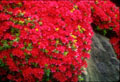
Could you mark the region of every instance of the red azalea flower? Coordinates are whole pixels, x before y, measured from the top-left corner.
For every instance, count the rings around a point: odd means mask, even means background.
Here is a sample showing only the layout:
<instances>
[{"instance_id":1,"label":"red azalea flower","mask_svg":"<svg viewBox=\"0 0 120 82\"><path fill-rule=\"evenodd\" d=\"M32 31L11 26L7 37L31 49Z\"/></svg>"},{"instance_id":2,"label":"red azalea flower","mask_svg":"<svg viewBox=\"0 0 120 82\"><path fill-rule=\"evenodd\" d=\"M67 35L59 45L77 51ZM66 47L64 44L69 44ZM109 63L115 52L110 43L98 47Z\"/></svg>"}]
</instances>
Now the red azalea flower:
<instances>
[{"instance_id":1,"label":"red azalea flower","mask_svg":"<svg viewBox=\"0 0 120 82\"><path fill-rule=\"evenodd\" d=\"M7 58L6 63L9 67L10 70L14 72L15 71L17 71L18 73L19 68L15 65L14 61L10 58Z\"/></svg>"},{"instance_id":2,"label":"red azalea flower","mask_svg":"<svg viewBox=\"0 0 120 82\"><path fill-rule=\"evenodd\" d=\"M18 48L14 48L12 51L13 56L15 56L21 58L25 58L24 52L20 49Z\"/></svg>"},{"instance_id":3,"label":"red azalea flower","mask_svg":"<svg viewBox=\"0 0 120 82\"><path fill-rule=\"evenodd\" d=\"M66 81L66 77L60 72L56 72L55 74L54 72L54 79L55 77L58 81L62 82L65 82Z\"/></svg>"}]
</instances>

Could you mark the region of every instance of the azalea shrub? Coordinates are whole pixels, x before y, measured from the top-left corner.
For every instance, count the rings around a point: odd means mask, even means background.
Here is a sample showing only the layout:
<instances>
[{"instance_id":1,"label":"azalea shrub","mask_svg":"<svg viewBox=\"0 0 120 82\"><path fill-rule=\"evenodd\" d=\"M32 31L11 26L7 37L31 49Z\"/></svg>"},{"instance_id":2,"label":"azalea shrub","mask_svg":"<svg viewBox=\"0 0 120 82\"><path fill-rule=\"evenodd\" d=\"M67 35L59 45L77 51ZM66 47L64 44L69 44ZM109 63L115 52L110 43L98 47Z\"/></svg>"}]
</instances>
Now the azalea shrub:
<instances>
[{"instance_id":1,"label":"azalea shrub","mask_svg":"<svg viewBox=\"0 0 120 82\"><path fill-rule=\"evenodd\" d=\"M120 59L120 50L119 52L120 48L120 26L119 28L120 24L120 20L119 17L120 19L119 7L118 7L113 3L109 0L103 0L105 1L101 0L94 0L94 2L89 3L91 4L91 8L92 14L93 22L96 26L96 30L101 31L102 31L102 34L107 35L109 35L110 41L113 46L114 49L117 55L117 58Z\"/></svg>"},{"instance_id":2,"label":"azalea shrub","mask_svg":"<svg viewBox=\"0 0 120 82\"><path fill-rule=\"evenodd\" d=\"M69 1L35 1L7 1L3 0L1 1L0 2L0 18L1 16L0 23L0 74L3 81L7 79L11 81L21 82L27 82L25 81L33 82L37 81L37 82L41 81L45 82L50 81L58 81L62 82L67 81L72 81L76 82L81 78L81 74L87 66L87 64L86 59L90 57L89 52L90 54L91 44L91 39L93 35L93 33L91 25L92 20L91 17L91 13L90 4L87 4L87 2L78 2L75 4Z\"/></svg>"},{"instance_id":3,"label":"azalea shrub","mask_svg":"<svg viewBox=\"0 0 120 82\"><path fill-rule=\"evenodd\" d=\"M115 37L112 38L111 41L115 47L116 53L118 54L117 50L120 49L117 45L119 41L118 36L118 29L119 29L118 25L119 21L118 17L119 15L118 9L114 4L109 1L96 1L98 0L93 1L87 0L86 1L80 0L58 1L52 0L54 1L45 0L47 1L39 0L29 0L31 1L23 0L1 0L0 3L0 40L0 72L1 80L4 81L8 80L18 82L55 82L75 82L83 80L81 74L86 71L84 70L87 66L86 59L90 59L91 43L92 43L91 39L94 34L92 28L91 23L94 23L97 27L97 29L105 30L106 33L106 29L116 32ZM114 42L116 39L116 43ZM113 8L113 10L110 9Z\"/></svg>"}]
</instances>

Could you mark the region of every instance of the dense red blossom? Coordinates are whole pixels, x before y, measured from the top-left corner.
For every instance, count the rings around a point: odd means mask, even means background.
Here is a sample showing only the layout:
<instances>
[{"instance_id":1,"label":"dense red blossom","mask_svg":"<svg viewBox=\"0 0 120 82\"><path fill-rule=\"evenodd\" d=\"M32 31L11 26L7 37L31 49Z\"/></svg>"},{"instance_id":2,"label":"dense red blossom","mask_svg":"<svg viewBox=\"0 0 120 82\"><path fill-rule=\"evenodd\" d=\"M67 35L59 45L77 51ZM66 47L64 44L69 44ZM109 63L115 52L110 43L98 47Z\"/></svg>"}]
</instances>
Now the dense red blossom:
<instances>
[{"instance_id":1,"label":"dense red blossom","mask_svg":"<svg viewBox=\"0 0 120 82\"><path fill-rule=\"evenodd\" d=\"M0 2L0 16L2 17L0 20L0 25L1 23L0 30L0 62L2 62L3 67L0 67L0 69L6 67L8 67L8 69L0 71L0 75L4 75L8 76L4 78L6 78L13 81L19 82L23 81L24 82L28 82L28 81L32 82L39 81L52 81L53 79L61 82L70 81L76 82L79 80L78 76L83 72L82 68L86 68L87 64L86 59L90 58L91 43L92 43L91 39L93 35L93 31L91 25L93 21L96 25L100 25L101 29L108 29L110 25L111 26L115 26L116 27L112 29L118 34L118 17L114 17L115 15L119 16L118 9L114 8L115 6L114 4L109 1L108 0L109 5L105 4L101 4L105 2L100 1L96 7L96 1L89 2L89 0L83 1L82 0L76 1L78 0L72 1L41 1L43 0L38 1L32 0L28 2L27 0L16 0L18 1L12 0L13 1L8 0L8 1L3 0L1 1ZM115 45L115 49L116 53L118 53L118 46L116 46L117 43L114 43L114 39L110 41ZM116 12L109 12L109 10L113 6L113 10ZM104 10L104 6L109 6L108 10ZM101 20L103 22L107 22L107 24L101 24ZM108 12L109 16L105 14ZM109 21L114 21L114 23L113 23ZM102 6L101 8L98 6ZM6 72L7 70L8 74ZM117 42L119 41L118 39Z\"/></svg>"}]
</instances>

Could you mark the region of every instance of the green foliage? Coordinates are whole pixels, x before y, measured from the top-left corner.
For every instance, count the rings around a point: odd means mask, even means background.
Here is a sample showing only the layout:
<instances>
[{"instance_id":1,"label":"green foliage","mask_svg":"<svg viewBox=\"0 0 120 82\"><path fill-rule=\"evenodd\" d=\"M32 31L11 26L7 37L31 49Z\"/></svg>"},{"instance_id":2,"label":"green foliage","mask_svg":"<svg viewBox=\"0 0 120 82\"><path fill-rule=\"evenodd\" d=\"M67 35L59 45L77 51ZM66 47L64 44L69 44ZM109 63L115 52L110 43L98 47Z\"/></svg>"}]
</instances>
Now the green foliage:
<instances>
[{"instance_id":1,"label":"green foliage","mask_svg":"<svg viewBox=\"0 0 120 82\"><path fill-rule=\"evenodd\" d=\"M32 43L28 43L27 50L32 50L33 46L32 47Z\"/></svg>"},{"instance_id":2,"label":"green foliage","mask_svg":"<svg viewBox=\"0 0 120 82\"><path fill-rule=\"evenodd\" d=\"M96 28L96 30L100 31L101 30L98 25Z\"/></svg>"},{"instance_id":3,"label":"green foliage","mask_svg":"<svg viewBox=\"0 0 120 82\"><path fill-rule=\"evenodd\" d=\"M107 34L107 30L105 28L103 31L104 36L105 35Z\"/></svg>"},{"instance_id":4,"label":"green foliage","mask_svg":"<svg viewBox=\"0 0 120 82\"><path fill-rule=\"evenodd\" d=\"M2 48L4 47L0 46L0 51L4 49Z\"/></svg>"},{"instance_id":5,"label":"green foliage","mask_svg":"<svg viewBox=\"0 0 120 82\"><path fill-rule=\"evenodd\" d=\"M111 28L110 26L109 30L113 30L112 26Z\"/></svg>"},{"instance_id":6,"label":"green foliage","mask_svg":"<svg viewBox=\"0 0 120 82\"><path fill-rule=\"evenodd\" d=\"M84 79L80 74L78 77L78 81L81 82L85 81L84 80Z\"/></svg>"},{"instance_id":7,"label":"green foliage","mask_svg":"<svg viewBox=\"0 0 120 82\"><path fill-rule=\"evenodd\" d=\"M38 67L38 64L36 63L32 63L30 64L34 67Z\"/></svg>"},{"instance_id":8,"label":"green foliage","mask_svg":"<svg viewBox=\"0 0 120 82\"><path fill-rule=\"evenodd\" d=\"M0 50L9 49L12 47L9 45L7 40L1 40L1 42L3 45L4 46L0 46Z\"/></svg>"},{"instance_id":9,"label":"green foliage","mask_svg":"<svg viewBox=\"0 0 120 82\"><path fill-rule=\"evenodd\" d=\"M4 67L5 65L5 64L2 60L1 58L0 61L0 67Z\"/></svg>"},{"instance_id":10,"label":"green foliage","mask_svg":"<svg viewBox=\"0 0 120 82\"><path fill-rule=\"evenodd\" d=\"M63 55L66 56L68 53L68 51L64 51Z\"/></svg>"},{"instance_id":11,"label":"green foliage","mask_svg":"<svg viewBox=\"0 0 120 82\"><path fill-rule=\"evenodd\" d=\"M50 69L44 69L44 76L42 82L48 82L50 79Z\"/></svg>"},{"instance_id":12,"label":"green foliage","mask_svg":"<svg viewBox=\"0 0 120 82\"><path fill-rule=\"evenodd\" d=\"M52 51L55 53L59 53L59 51L55 49Z\"/></svg>"}]
</instances>

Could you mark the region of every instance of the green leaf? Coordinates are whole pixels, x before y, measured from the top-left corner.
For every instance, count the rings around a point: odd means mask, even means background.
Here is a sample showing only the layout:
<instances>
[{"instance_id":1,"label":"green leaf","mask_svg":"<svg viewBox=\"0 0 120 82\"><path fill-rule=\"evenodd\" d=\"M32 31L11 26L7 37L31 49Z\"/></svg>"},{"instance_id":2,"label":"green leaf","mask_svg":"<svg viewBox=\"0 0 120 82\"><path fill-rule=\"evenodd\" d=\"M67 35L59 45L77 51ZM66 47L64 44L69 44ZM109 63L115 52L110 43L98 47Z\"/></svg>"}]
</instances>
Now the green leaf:
<instances>
[{"instance_id":1,"label":"green leaf","mask_svg":"<svg viewBox=\"0 0 120 82\"><path fill-rule=\"evenodd\" d=\"M78 77L79 82L83 81L84 79L80 74Z\"/></svg>"},{"instance_id":2,"label":"green leaf","mask_svg":"<svg viewBox=\"0 0 120 82\"><path fill-rule=\"evenodd\" d=\"M84 41L84 44L87 44L87 41Z\"/></svg>"},{"instance_id":3,"label":"green leaf","mask_svg":"<svg viewBox=\"0 0 120 82\"><path fill-rule=\"evenodd\" d=\"M103 33L105 36L107 33L107 32L104 28Z\"/></svg>"},{"instance_id":4,"label":"green leaf","mask_svg":"<svg viewBox=\"0 0 120 82\"><path fill-rule=\"evenodd\" d=\"M31 65L35 66L33 67L38 67L38 64L36 63L31 63Z\"/></svg>"},{"instance_id":5,"label":"green leaf","mask_svg":"<svg viewBox=\"0 0 120 82\"><path fill-rule=\"evenodd\" d=\"M24 12L23 14L22 12L18 14L18 17L20 17L24 16Z\"/></svg>"},{"instance_id":6,"label":"green leaf","mask_svg":"<svg viewBox=\"0 0 120 82\"><path fill-rule=\"evenodd\" d=\"M44 23L40 22L39 21L39 25L42 25Z\"/></svg>"},{"instance_id":7,"label":"green leaf","mask_svg":"<svg viewBox=\"0 0 120 82\"><path fill-rule=\"evenodd\" d=\"M46 49L43 51L46 53L48 53L48 50Z\"/></svg>"},{"instance_id":8,"label":"green leaf","mask_svg":"<svg viewBox=\"0 0 120 82\"><path fill-rule=\"evenodd\" d=\"M5 59L8 57L6 56L2 57Z\"/></svg>"},{"instance_id":9,"label":"green leaf","mask_svg":"<svg viewBox=\"0 0 120 82\"><path fill-rule=\"evenodd\" d=\"M20 8L22 6L22 2L19 2L18 5Z\"/></svg>"},{"instance_id":10,"label":"green leaf","mask_svg":"<svg viewBox=\"0 0 120 82\"><path fill-rule=\"evenodd\" d=\"M28 47L31 47L32 45L32 43L30 43L29 42Z\"/></svg>"},{"instance_id":11,"label":"green leaf","mask_svg":"<svg viewBox=\"0 0 120 82\"><path fill-rule=\"evenodd\" d=\"M54 67L53 63L51 66L52 67Z\"/></svg>"},{"instance_id":12,"label":"green leaf","mask_svg":"<svg viewBox=\"0 0 120 82\"><path fill-rule=\"evenodd\" d=\"M8 19L11 21L13 21L13 18L11 17Z\"/></svg>"},{"instance_id":13,"label":"green leaf","mask_svg":"<svg viewBox=\"0 0 120 82\"><path fill-rule=\"evenodd\" d=\"M33 47L32 44L33 43L29 43L27 47L28 48L26 49L31 51Z\"/></svg>"},{"instance_id":14,"label":"green leaf","mask_svg":"<svg viewBox=\"0 0 120 82\"><path fill-rule=\"evenodd\" d=\"M16 33L16 36L19 37L20 35L20 33Z\"/></svg>"},{"instance_id":15,"label":"green leaf","mask_svg":"<svg viewBox=\"0 0 120 82\"><path fill-rule=\"evenodd\" d=\"M64 51L63 55L66 56L68 53L68 51Z\"/></svg>"},{"instance_id":16,"label":"green leaf","mask_svg":"<svg viewBox=\"0 0 120 82\"><path fill-rule=\"evenodd\" d=\"M34 81L37 82L39 82L39 80Z\"/></svg>"},{"instance_id":17,"label":"green leaf","mask_svg":"<svg viewBox=\"0 0 120 82\"><path fill-rule=\"evenodd\" d=\"M0 59L0 65L2 63L2 59Z\"/></svg>"},{"instance_id":18,"label":"green leaf","mask_svg":"<svg viewBox=\"0 0 120 82\"><path fill-rule=\"evenodd\" d=\"M59 53L59 51L55 49L52 51L55 53Z\"/></svg>"},{"instance_id":19,"label":"green leaf","mask_svg":"<svg viewBox=\"0 0 120 82\"><path fill-rule=\"evenodd\" d=\"M110 26L109 30L113 30L112 26L111 28Z\"/></svg>"},{"instance_id":20,"label":"green leaf","mask_svg":"<svg viewBox=\"0 0 120 82\"><path fill-rule=\"evenodd\" d=\"M24 47L20 49L24 50L26 48Z\"/></svg>"},{"instance_id":21,"label":"green leaf","mask_svg":"<svg viewBox=\"0 0 120 82\"><path fill-rule=\"evenodd\" d=\"M31 26L29 27L33 29L34 27L35 29L35 24L34 24Z\"/></svg>"},{"instance_id":22,"label":"green leaf","mask_svg":"<svg viewBox=\"0 0 120 82\"><path fill-rule=\"evenodd\" d=\"M11 28L11 33L16 35L16 36L20 34L20 33L19 29L12 27ZM14 22L17 23L17 22L18 21Z\"/></svg>"},{"instance_id":23,"label":"green leaf","mask_svg":"<svg viewBox=\"0 0 120 82\"><path fill-rule=\"evenodd\" d=\"M12 12L6 12L11 15L14 13Z\"/></svg>"},{"instance_id":24,"label":"green leaf","mask_svg":"<svg viewBox=\"0 0 120 82\"><path fill-rule=\"evenodd\" d=\"M13 58L13 54L10 54L10 57Z\"/></svg>"},{"instance_id":25,"label":"green leaf","mask_svg":"<svg viewBox=\"0 0 120 82\"><path fill-rule=\"evenodd\" d=\"M42 82L48 82L50 79L50 69L46 69L45 67L44 72L44 76L42 80Z\"/></svg>"},{"instance_id":26,"label":"green leaf","mask_svg":"<svg viewBox=\"0 0 120 82\"><path fill-rule=\"evenodd\" d=\"M12 41L17 42L18 42L20 38L19 37L15 37L17 38Z\"/></svg>"},{"instance_id":27,"label":"green leaf","mask_svg":"<svg viewBox=\"0 0 120 82\"><path fill-rule=\"evenodd\" d=\"M50 69L45 69L45 74L48 78L50 75Z\"/></svg>"},{"instance_id":28,"label":"green leaf","mask_svg":"<svg viewBox=\"0 0 120 82\"><path fill-rule=\"evenodd\" d=\"M0 41L4 44L7 44L7 40L2 40Z\"/></svg>"},{"instance_id":29,"label":"green leaf","mask_svg":"<svg viewBox=\"0 0 120 82\"><path fill-rule=\"evenodd\" d=\"M6 49L12 48L10 47L12 46L8 45L7 40L4 40L3 44L3 48Z\"/></svg>"},{"instance_id":30,"label":"green leaf","mask_svg":"<svg viewBox=\"0 0 120 82\"><path fill-rule=\"evenodd\" d=\"M28 58L25 58L26 64L28 64Z\"/></svg>"},{"instance_id":31,"label":"green leaf","mask_svg":"<svg viewBox=\"0 0 120 82\"><path fill-rule=\"evenodd\" d=\"M48 67L48 64L45 64L45 67Z\"/></svg>"},{"instance_id":32,"label":"green leaf","mask_svg":"<svg viewBox=\"0 0 120 82\"><path fill-rule=\"evenodd\" d=\"M91 52L91 50L88 50L89 55Z\"/></svg>"},{"instance_id":33,"label":"green leaf","mask_svg":"<svg viewBox=\"0 0 120 82\"><path fill-rule=\"evenodd\" d=\"M24 43L25 47L27 44L25 41Z\"/></svg>"},{"instance_id":34,"label":"green leaf","mask_svg":"<svg viewBox=\"0 0 120 82\"><path fill-rule=\"evenodd\" d=\"M14 44L13 43L13 41L9 41L10 45Z\"/></svg>"},{"instance_id":35,"label":"green leaf","mask_svg":"<svg viewBox=\"0 0 120 82\"><path fill-rule=\"evenodd\" d=\"M18 70L18 72L22 73L22 70Z\"/></svg>"},{"instance_id":36,"label":"green leaf","mask_svg":"<svg viewBox=\"0 0 120 82\"><path fill-rule=\"evenodd\" d=\"M0 50L3 50L3 48L4 47L0 46Z\"/></svg>"},{"instance_id":37,"label":"green leaf","mask_svg":"<svg viewBox=\"0 0 120 82\"><path fill-rule=\"evenodd\" d=\"M76 47L73 43L71 47L74 52L76 49Z\"/></svg>"},{"instance_id":38,"label":"green leaf","mask_svg":"<svg viewBox=\"0 0 120 82\"><path fill-rule=\"evenodd\" d=\"M49 55L50 59L54 58L51 56L50 56Z\"/></svg>"},{"instance_id":39,"label":"green leaf","mask_svg":"<svg viewBox=\"0 0 120 82\"><path fill-rule=\"evenodd\" d=\"M96 28L96 30L100 31L101 30L98 25Z\"/></svg>"},{"instance_id":40,"label":"green leaf","mask_svg":"<svg viewBox=\"0 0 120 82\"><path fill-rule=\"evenodd\" d=\"M21 25L25 24L24 23L24 21L21 21L21 20L17 22Z\"/></svg>"},{"instance_id":41,"label":"green leaf","mask_svg":"<svg viewBox=\"0 0 120 82\"><path fill-rule=\"evenodd\" d=\"M92 13L96 12L95 11L95 10L92 6L91 9Z\"/></svg>"},{"instance_id":42,"label":"green leaf","mask_svg":"<svg viewBox=\"0 0 120 82\"><path fill-rule=\"evenodd\" d=\"M73 6L75 7L73 8L78 9L78 6L76 5Z\"/></svg>"},{"instance_id":43,"label":"green leaf","mask_svg":"<svg viewBox=\"0 0 120 82\"><path fill-rule=\"evenodd\" d=\"M0 60L0 67L5 67L5 64L2 60L1 58Z\"/></svg>"}]
</instances>

